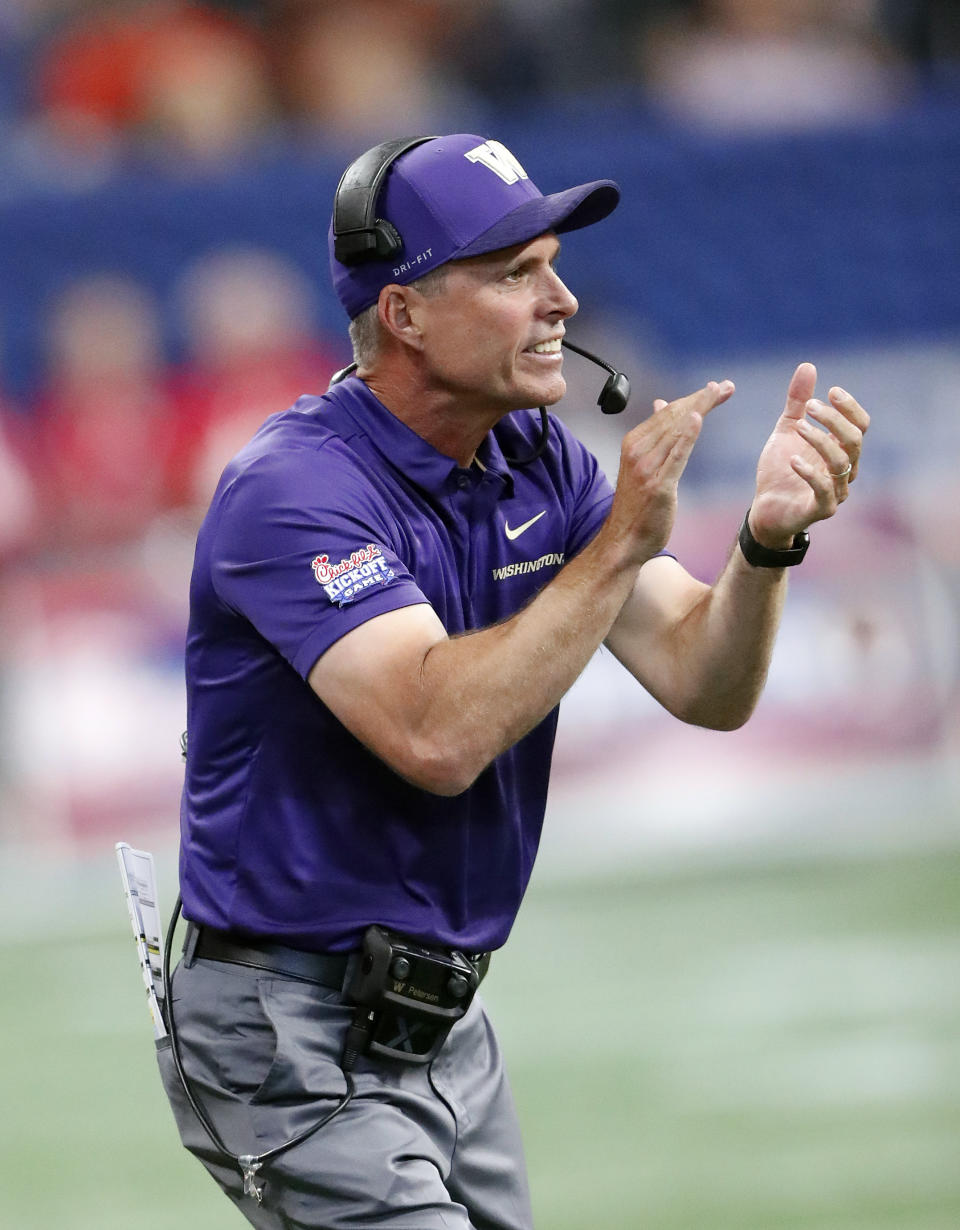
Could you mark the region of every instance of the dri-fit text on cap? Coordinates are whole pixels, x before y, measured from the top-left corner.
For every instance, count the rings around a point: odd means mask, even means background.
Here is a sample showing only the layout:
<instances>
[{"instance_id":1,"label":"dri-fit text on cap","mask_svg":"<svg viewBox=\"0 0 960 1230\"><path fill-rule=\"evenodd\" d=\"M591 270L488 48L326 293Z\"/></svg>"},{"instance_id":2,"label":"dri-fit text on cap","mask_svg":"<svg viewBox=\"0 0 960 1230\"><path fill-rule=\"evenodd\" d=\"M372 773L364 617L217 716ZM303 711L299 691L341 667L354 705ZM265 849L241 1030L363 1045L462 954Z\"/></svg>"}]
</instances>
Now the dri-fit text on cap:
<instances>
[{"instance_id":1,"label":"dri-fit text on cap","mask_svg":"<svg viewBox=\"0 0 960 1230\"><path fill-rule=\"evenodd\" d=\"M428 260L432 255L432 247L424 250L416 256L398 266L394 267L393 274L395 277Z\"/></svg>"}]
</instances>

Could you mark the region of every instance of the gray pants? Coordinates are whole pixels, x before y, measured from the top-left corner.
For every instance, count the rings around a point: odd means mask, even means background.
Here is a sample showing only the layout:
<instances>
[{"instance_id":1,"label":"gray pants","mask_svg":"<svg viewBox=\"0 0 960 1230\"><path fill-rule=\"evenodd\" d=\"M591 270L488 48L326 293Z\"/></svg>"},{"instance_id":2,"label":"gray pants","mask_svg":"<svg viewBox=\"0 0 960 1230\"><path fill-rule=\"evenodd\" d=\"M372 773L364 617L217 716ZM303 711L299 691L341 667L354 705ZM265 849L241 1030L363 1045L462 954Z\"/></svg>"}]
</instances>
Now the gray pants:
<instances>
[{"instance_id":1,"label":"gray pants","mask_svg":"<svg viewBox=\"0 0 960 1230\"><path fill-rule=\"evenodd\" d=\"M167 1040L157 1051L161 1074L185 1147L198 1157L248 1220L261 1230L335 1230L372 1226L415 1230L530 1230L532 1223L522 1146L513 1104L493 1030L477 996L430 1066L361 1057L354 1068L355 1097L344 1111L314 1135L264 1166L257 1179L263 1190L262 1204L243 1194L240 1168L215 1147L191 1110L177 1076ZM226 1145L237 1154L261 1154L305 1130L328 1113L345 1092L346 1081L338 1062L352 1011L337 991L280 975L215 961L197 960L189 969L181 964L173 976L173 1002L182 1060L197 1098Z\"/></svg>"}]
</instances>

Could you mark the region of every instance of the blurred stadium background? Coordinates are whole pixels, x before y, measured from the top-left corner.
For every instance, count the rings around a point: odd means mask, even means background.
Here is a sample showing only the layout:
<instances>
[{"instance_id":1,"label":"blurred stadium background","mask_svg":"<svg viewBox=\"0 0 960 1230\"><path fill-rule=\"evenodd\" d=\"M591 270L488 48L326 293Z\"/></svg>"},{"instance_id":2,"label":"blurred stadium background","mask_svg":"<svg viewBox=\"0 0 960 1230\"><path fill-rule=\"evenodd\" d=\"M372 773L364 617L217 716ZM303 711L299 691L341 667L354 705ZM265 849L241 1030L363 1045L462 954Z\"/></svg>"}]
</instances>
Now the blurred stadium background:
<instances>
[{"instance_id":1,"label":"blurred stadium background","mask_svg":"<svg viewBox=\"0 0 960 1230\"><path fill-rule=\"evenodd\" d=\"M796 578L764 702L744 731L717 736L668 720L601 654L564 704L544 853L520 921L487 984L524 1117L539 1224L546 1230L602 1225L627 1229L955 1230L960 1221L960 636L960 13L954 0L711 0L634 5L624 0L221 0L5 0L0 15L0 1031L0 1185L5 1220L20 1227L232 1227L239 1219L180 1147L158 1081L112 849L117 838L157 851L164 908L173 904L183 702L181 651L193 535L220 466L266 415L315 390L348 358L344 323L328 285L325 235L335 182L346 160L388 134L470 130L504 140L545 191L609 174L625 195L612 221L567 240L561 270L582 303L570 333L630 373L634 400L620 421L599 418L594 373L570 358L563 414L615 475L619 439L651 402L730 375L739 392L707 425L684 482L674 549L705 580L720 568L750 495L754 462L800 358L856 393L875 416L861 477L841 518L819 531Z\"/></svg>"}]
</instances>

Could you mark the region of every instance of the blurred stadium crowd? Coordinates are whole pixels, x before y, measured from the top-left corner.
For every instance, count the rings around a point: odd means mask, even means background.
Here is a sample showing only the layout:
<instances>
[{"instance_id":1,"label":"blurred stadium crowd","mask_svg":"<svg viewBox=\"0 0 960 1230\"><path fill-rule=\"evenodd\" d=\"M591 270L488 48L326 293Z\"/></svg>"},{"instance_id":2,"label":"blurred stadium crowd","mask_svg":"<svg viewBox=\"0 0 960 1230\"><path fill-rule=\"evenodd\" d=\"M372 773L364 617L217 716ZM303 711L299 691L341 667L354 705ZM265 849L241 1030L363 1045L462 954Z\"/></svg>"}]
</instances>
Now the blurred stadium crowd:
<instances>
[{"instance_id":1,"label":"blurred stadium crowd","mask_svg":"<svg viewBox=\"0 0 960 1230\"><path fill-rule=\"evenodd\" d=\"M917 77L958 56L959 37L953 0L648 0L486 0L480 5L447 0L210 0L5 0L0 26L4 86L0 106L9 141L21 147L24 159L77 161L102 167L133 146L181 159L216 160L235 157L276 136L359 144L381 135L386 105L396 130L425 131L489 107L547 105L562 95L591 93L614 84L642 89L678 112L720 123L763 125L869 113Z\"/></svg>"},{"instance_id":2,"label":"blurred stadium crowd","mask_svg":"<svg viewBox=\"0 0 960 1230\"><path fill-rule=\"evenodd\" d=\"M626 108L659 132L694 134L699 150L738 137L865 129L929 99L945 99L953 117L960 69L960 18L954 0L512 0L207 0L5 0L0 11L0 267L16 268L26 234L42 255L29 275L39 289L28 313L8 296L0 307L0 699L0 839L58 838L112 829L118 817L170 818L176 755L156 741L182 724L178 676L193 531L225 461L265 417L307 391L319 391L349 355L324 300L321 275L268 241L197 242L187 256L172 244L160 279L114 251L160 245L153 265L164 264L164 216L145 219L138 206L173 185L203 228L206 200L260 169L300 165L312 192L311 167L330 188L332 169L387 135L424 131L503 131L503 117L539 117L540 162L564 164L562 116L576 114L581 130ZM682 384L688 373L621 327L619 343L636 365L637 401L657 380ZM108 200L117 208L101 221L102 259L60 260L76 217ZM859 646L865 682L893 624L862 622L855 612L845 647ZM609 313L584 324L602 334L617 314ZM898 645L885 657L912 677Z\"/></svg>"}]
</instances>

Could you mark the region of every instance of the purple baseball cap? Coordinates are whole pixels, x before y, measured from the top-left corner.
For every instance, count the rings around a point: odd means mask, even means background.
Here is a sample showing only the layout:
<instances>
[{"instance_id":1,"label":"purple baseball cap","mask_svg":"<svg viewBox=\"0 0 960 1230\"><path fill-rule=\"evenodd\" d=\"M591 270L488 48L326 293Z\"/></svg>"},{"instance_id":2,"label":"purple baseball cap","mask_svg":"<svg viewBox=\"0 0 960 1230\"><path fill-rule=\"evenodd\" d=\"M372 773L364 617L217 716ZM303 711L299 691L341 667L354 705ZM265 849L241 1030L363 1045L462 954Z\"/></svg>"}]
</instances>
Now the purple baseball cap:
<instances>
[{"instance_id":1,"label":"purple baseball cap","mask_svg":"<svg viewBox=\"0 0 960 1230\"><path fill-rule=\"evenodd\" d=\"M611 213L620 200L620 188L611 180L594 181L544 196L529 178L517 159L499 142L469 133L431 138L402 154L391 166L379 193L377 216L389 220L401 236L402 246L393 257L347 266L335 258L332 222L329 234L330 264L335 291L351 320L376 301L385 284L407 284L443 264L529 241L548 231L567 232L598 222Z\"/></svg>"}]
</instances>

